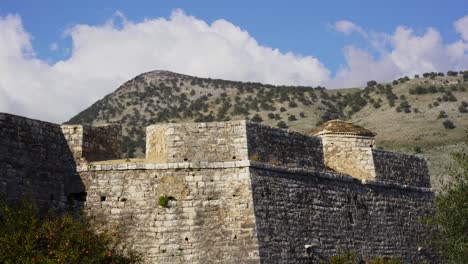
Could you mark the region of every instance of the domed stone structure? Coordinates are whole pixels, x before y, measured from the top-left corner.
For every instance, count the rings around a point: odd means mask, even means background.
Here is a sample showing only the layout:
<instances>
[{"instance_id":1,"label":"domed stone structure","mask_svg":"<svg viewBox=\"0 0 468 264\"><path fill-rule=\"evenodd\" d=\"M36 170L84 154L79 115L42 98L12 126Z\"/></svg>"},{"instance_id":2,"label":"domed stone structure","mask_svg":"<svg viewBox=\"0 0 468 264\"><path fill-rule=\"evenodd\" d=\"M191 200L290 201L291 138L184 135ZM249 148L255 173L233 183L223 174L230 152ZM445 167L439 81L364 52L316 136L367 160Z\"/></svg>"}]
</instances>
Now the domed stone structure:
<instances>
[{"instance_id":1,"label":"domed stone structure","mask_svg":"<svg viewBox=\"0 0 468 264\"><path fill-rule=\"evenodd\" d=\"M309 132L310 135L316 136L321 138L323 147L325 165L338 172L350 175L356 178L367 180L374 180L376 176L372 152L374 144L374 138L376 134L369 130L359 126L340 120L331 120L314 129Z\"/></svg>"}]
</instances>

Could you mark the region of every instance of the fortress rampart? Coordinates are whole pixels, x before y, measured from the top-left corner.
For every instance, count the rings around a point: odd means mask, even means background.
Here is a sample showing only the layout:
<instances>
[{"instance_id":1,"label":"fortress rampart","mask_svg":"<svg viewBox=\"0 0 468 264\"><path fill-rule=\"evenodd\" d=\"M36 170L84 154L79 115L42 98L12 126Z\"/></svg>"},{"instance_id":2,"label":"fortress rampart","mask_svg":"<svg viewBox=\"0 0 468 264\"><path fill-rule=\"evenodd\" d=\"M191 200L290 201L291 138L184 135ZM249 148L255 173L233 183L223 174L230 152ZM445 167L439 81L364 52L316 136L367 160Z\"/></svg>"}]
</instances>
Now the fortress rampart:
<instances>
[{"instance_id":1,"label":"fortress rampart","mask_svg":"<svg viewBox=\"0 0 468 264\"><path fill-rule=\"evenodd\" d=\"M427 233L420 220L431 213L432 198L426 161L413 156L376 150L367 142L356 140L365 137L371 141L373 136L354 129L352 142L338 143L324 140L320 135L310 136L242 121L216 123L160 124L147 127L147 159L143 162L107 161L118 157L119 133L115 126L102 127L100 131L90 127L56 125L7 114L0 114L0 190L13 199L31 192L46 206L60 208L71 206L82 206L87 213L97 217L122 234L123 241L130 247L143 253L148 263L308 263L312 260L325 259L341 250L353 250L363 257L378 256L398 257L407 263L432 258L424 243ZM349 152L341 158L349 165L339 168L339 158L332 159L330 153ZM49 177L43 177L34 172L41 163ZM48 155L37 155L34 149L38 143ZM160 197L169 197L169 202L163 206L159 204ZM327 131L337 137L342 131ZM352 173L343 172L348 168L354 168ZM359 158L350 160L348 155L354 155ZM327 148L329 143L334 143L332 148Z\"/></svg>"},{"instance_id":2,"label":"fortress rampart","mask_svg":"<svg viewBox=\"0 0 468 264\"><path fill-rule=\"evenodd\" d=\"M74 158L77 162L82 163L105 160L119 159L121 152L121 142L122 138L121 127L118 125L106 125L94 127L87 125L60 125L61 129L64 136L69 145Z\"/></svg>"}]
</instances>

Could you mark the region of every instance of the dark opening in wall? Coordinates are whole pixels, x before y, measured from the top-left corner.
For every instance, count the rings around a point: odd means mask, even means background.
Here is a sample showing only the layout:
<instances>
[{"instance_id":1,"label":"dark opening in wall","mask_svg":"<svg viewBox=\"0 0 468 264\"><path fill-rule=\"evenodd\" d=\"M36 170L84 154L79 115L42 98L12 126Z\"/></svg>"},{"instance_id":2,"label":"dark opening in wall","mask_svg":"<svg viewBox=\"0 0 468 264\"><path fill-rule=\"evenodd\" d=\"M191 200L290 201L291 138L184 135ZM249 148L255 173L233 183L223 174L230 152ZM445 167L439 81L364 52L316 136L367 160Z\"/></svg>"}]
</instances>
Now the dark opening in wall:
<instances>
[{"instance_id":1,"label":"dark opening in wall","mask_svg":"<svg viewBox=\"0 0 468 264\"><path fill-rule=\"evenodd\" d=\"M47 172L40 172L38 176L43 179L45 179L49 177L49 173Z\"/></svg>"},{"instance_id":2,"label":"dark opening in wall","mask_svg":"<svg viewBox=\"0 0 468 264\"><path fill-rule=\"evenodd\" d=\"M353 216L351 212L348 212L348 217L351 224L354 224L354 220Z\"/></svg>"},{"instance_id":3,"label":"dark opening in wall","mask_svg":"<svg viewBox=\"0 0 468 264\"><path fill-rule=\"evenodd\" d=\"M85 202L86 200L87 193L85 192L80 192L78 193L72 193L68 194L67 199L70 201Z\"/></svg>"},{"instance_id":4,"label":"dark opening in wall","mask_svg":"<svg viewBox=\"0 0 468 264\"><path fill-rule=\"evenodd\" d=\"M106 201L106 196L101 196L100 199L101 202Z\"/></svg>"},{"instance_id":5,"label":"dark opening in wall","mask_svg":"<svg viewBox=\"0 0 468 264\"><path fill-rule=\"evenodd\" d=\"M235 160L236 158L236 156L234 156L231 158Z\"/></svg>"},{"instance_id":6,"label":"dark opening in wall","mask_svg":"<svg viewBox=\"0 0 468 264\"><path fill-rule=\"evenodd\" d=\"M184 161L188 161L188 158L184 158Z\"/></svg>"},{"instance_id":7,"label":"dark opening in wall","mask_svg":"<svg viewBox=\"0 0 468 264\"><path fill-rule=\"evenodd\" d=\"M54 194L50 194L50 200L53 201L54 199Z\"/></svg>"},{"instance_id":8,"label":"dark opening in wall","mask_svg":"<svg viewBox=\"0 0 468 264\"><path fill-rule=\"evenodd\" d=\"M87 194L86 192L80 192L76 193L71 193L67 195L67 202L69 209L72 209L81 208L86 200Z\"/></svg>"}]
</instances>

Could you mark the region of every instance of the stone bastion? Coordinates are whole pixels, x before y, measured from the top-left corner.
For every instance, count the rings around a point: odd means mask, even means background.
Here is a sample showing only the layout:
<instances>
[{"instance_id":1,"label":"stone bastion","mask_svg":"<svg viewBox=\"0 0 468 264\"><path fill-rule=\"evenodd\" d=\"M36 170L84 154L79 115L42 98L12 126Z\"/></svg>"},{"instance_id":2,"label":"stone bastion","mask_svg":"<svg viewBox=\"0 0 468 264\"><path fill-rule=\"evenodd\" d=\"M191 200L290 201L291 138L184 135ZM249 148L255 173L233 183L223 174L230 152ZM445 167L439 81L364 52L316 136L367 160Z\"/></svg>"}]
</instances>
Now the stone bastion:
<instances>
[{"instance_id":1,"label":"stone bastion","mask_svg":"<svg viewBox=\"0 0 468 264\"><path fill-rule=\"evenodd\" d=\"M8 114L0 113L0 193L6 193L9 199L17 199L23 195L32 194L43 209L83 208L87 214L97 217L109 228L119 231L126 246L142 253L147 263L310 263L319 259L326 259L342 250L354 251L361 257L395 257L407 262L432 260L432 253L425 246L427 231L420 220L431 213L433 195L431 191L427 163L423 158L374 149L374 134L366 129L338 120L330 121L312 131L307 135L243 121L203 123L182 123L157 124L146 128L146 158L139 160L120 160L121 130L118 125L99 126L59 125ZM168 202L161 204L162 196Z\"/></svg>"}]
</instances>

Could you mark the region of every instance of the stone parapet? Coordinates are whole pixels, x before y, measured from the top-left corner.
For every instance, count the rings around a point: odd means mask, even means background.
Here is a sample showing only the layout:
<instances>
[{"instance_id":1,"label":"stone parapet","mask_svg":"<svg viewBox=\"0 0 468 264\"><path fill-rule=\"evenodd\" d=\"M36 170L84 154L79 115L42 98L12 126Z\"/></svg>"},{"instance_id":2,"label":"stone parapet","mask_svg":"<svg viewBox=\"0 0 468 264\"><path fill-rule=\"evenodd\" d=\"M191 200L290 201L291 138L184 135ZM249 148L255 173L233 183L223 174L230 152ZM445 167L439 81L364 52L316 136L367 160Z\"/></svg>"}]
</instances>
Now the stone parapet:
<instances>
[{"instance_id":1,"label":"stone parapet","mask_svg":"<svg viewBox=\"0 0 468 264\"><path fill-rule=\"evenodd\" d=\"M246 121L232 121L230 122L192 123L179 123L159 124L147 127L146 155L146 159L151 162L163 162L206 161L230 161L243 160L247 159L246 125Z\"/></svg>"},{"instance_id":2,"label":"stone parapet","mask_svg":"<svg viewBox=\"0 0 468 264\"><path fill-rule=\"evenodd\" d=\"M317 170L327 170L324 161L324 155L320 138L306 135L300 133L253 123L247 123L247 136L249 159L253 161L268 163L284 166L300 168L307 168Z\"/></svg>"},{"instance_id":3,"label":"stone parapet","mask_svg":"<svg viewBox=\"0 0 468 264\"><path fill-rule=\"evenodd\" d=\"M57 209L64 209L68 203L68 193L74 190L82 190L83 186L76 172L76 165L65 138L59 125L5 113L0 113L0 194L5 194L8 199L15 200L25 196L34 198L38 204L39 208L45 211L52 208Z\"/></svg>"},{"instance_id":4,"label":"stone parapet","mask_svg":"<svg viewBox=\"0 0 468 264\"><path fill-rule=\"evenodd\" d=\"M120 125L111 124L113 125L92 126L86 125L62 125L61 128L70 148L77 163L97 161L119 159L121 155L122 134Z\"/></svg>"},{"instance_id":5,"label":"stone parapet","mask_svg":"<svg viewBox=\"0 0 468 264\"><path fill-rule=\"evenodd\" d=\"M374 165L375 163L376 179L380 181L391 182L407 185L430 188L430 179L427 161L423 158L411 155L380 150L376 150L372 150Z\"/></svg>"},{"instance_id":6,"label":"stone parapet","mask_svg":"<svg viewBox=\"0 0 468 264\"><path fill-rule=\"evenodd\" d=\"M332 180L347 182L363 185L384 187L390 189L398 189L422 192L432 193L432 189L429 187L408 185L399 183L400 182L385 180L387 179L380 179L372 181L368 181L364 179L358 179L352 176L345 174L338 173L333 171L318 171L301 168L293 168L281 166L274 165L266 163L250 162L250 167L260 169L279 172L289 174L298 174L304 177L315 177Z\"/></svg>"}]
</instances>

